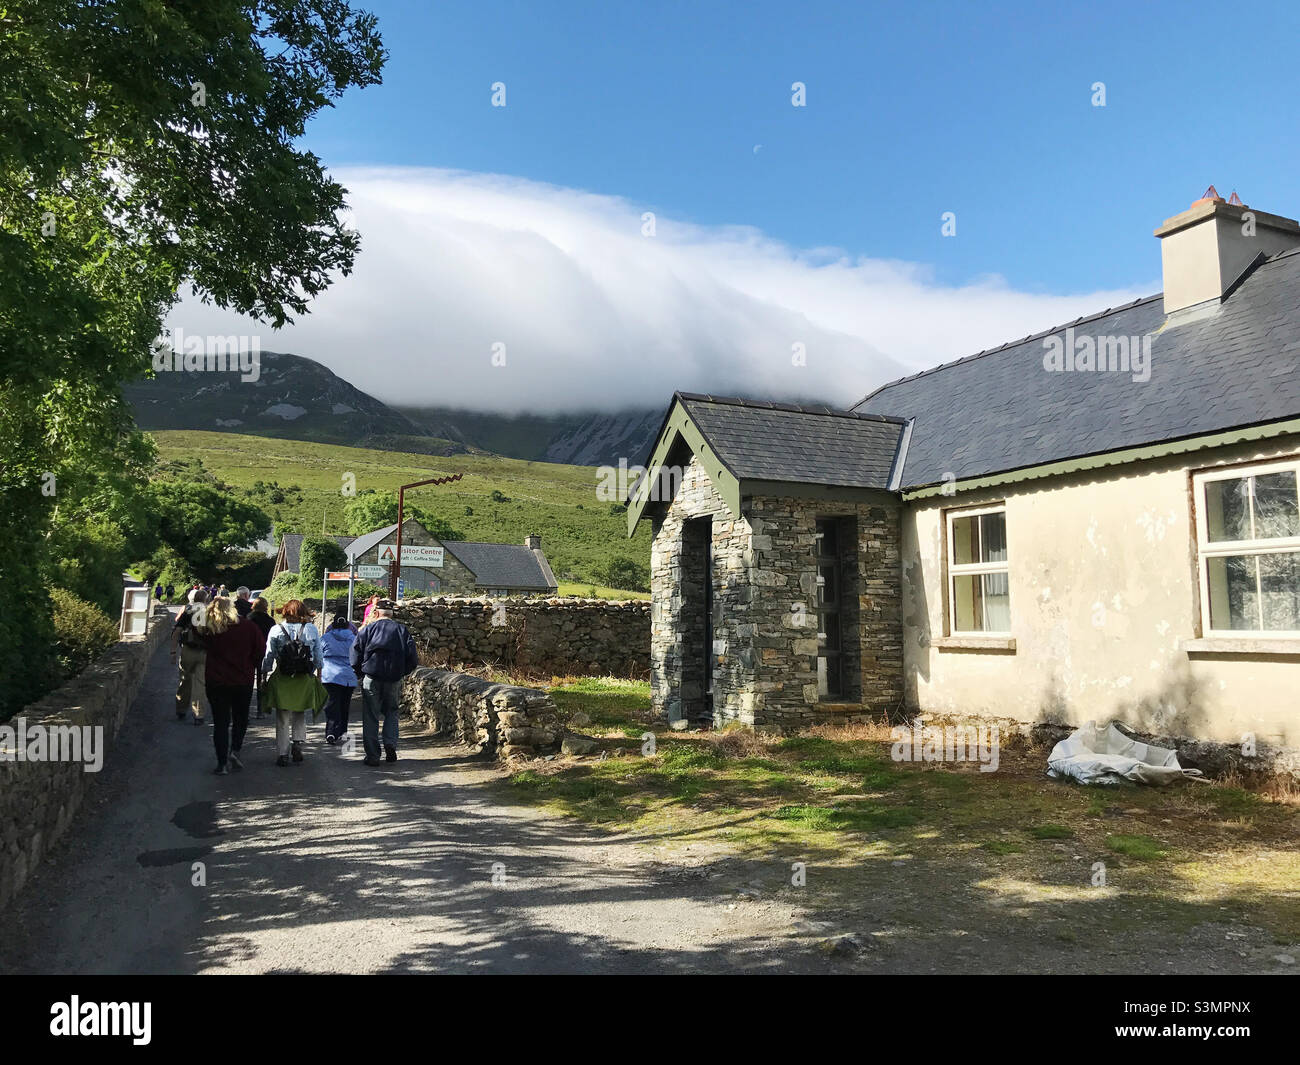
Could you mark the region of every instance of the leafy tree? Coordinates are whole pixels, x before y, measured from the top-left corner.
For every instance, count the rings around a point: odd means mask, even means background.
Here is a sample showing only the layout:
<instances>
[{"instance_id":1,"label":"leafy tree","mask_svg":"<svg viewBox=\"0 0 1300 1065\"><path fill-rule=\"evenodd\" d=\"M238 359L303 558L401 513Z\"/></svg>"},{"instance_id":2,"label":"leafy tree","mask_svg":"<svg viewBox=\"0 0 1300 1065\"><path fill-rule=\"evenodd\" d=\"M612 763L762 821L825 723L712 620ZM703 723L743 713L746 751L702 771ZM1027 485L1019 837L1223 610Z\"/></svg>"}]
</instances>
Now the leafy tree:
<instances>
[{"instance_id":1,"label":"leafy tree","mask_svg":"<svg viewBox=\"0 0 1300 1065\"><path fill-rule=\"evenodd\" d=\"M395 493L380 493L373 490L366 490L355 497L345 506L344 515L347 534L358 536L398 522L398 501ZM408 501L405 508L405 517L417 519L437 540L464 540L463 534L454 528L448 520L435 515Z\"/></svg>"},{"instance_id":2,"label":"leafy tree","mask_svg":"<svg viewBox=\"0 0 1300 1065\"><path fill-rule=\"evenodd\" d=\"M377 83L385 57L374 17L341 0L206 0L202 4L154 0L7 0L0 13L0 308L0 533L10 559L0 564L0 718L41 693L29 680L47 673L53 655L50 601L44 587L54 571L56 504L47 486L79 476L113 476L119 452L130 445L133 424L119 384L150 371L152 343L184 285L202 299L279 326L306 312L311 299L352 266L360 239L343 221L344 189L327 174L320 159L297 145L310 119L352 87ZM103 528L95 537L108 556L114 538ZM125 551L134 531L118 522Z\"/></svg>"},{"instance_id":3,"label":"leafy tree","mask_svg":"<svg viewBox=\"0 0 1300 1065\"><path fill-rule=\"evenodd\" d=\"M645 592L649 590L648 584L649 578L647 567L631 559L624 557L618 557L603 565L597 573L598 578L607 586L630 591Z\"/></svg>"},{"instance_id":4,"label":"leafy tree","mask_svg":"<svg viewBox=\"0 0 1300 1065\"><path fill-rule=\"evenodd\" d=\"M367 490L360 493L347 503L344 509L344 520L347 534L358 536L397 522L398 501L394 493L378 493L372 490Z\"/></svg>"},{"instance_id":5,"label":"leafy tree","mask_svg":"<svg viewBox=\"0 0 1300 1065\"><path fill-rule=\"evenodd\" d=\"M246 548L255 541L270 536L271 519L253 504L237 499L227 486L187 481L163 480L151 483L149 493L160 539L200 574L209 575L233 552Z\"/></svg>"}]
</instances>

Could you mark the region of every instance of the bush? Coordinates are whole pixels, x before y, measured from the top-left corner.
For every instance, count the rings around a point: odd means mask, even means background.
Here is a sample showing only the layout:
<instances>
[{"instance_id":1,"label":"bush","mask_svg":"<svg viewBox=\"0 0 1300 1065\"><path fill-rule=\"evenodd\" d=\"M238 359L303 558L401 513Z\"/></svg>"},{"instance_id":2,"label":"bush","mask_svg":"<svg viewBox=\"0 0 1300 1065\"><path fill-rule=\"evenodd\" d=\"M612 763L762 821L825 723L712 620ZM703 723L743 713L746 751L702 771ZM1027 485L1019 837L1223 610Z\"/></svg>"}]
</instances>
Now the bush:
<instances>
[{"instance_id":1,"label":"bush","mask_svg":"<svg viewBox=\"0 0 1300 1065\"><path fill-rule=\"evenodd\" d=\"M299 588L299 575L292 571L284 571L274 577L270 584L263 591L263 597L267 599L272 610L281 607L289 600L302 597Z\"/></svg>"},{"instance_id":2,"label":"bush","mask_svg":"<svg viewBox=\"0 0 1300 1065\"><path fill-rule=\"evenodd\" d=\"M649 574L646 567L631 559L620 557L612 560L597 570L597 578L607 586L618 589L640 592L649 592Z\"/></svg>"},{"instance_id":3,"label":"bush","mask_svg":"<svg viewBox=\"0 0 1300 1065\"><path fill-rule=\"evenodd\" d=\"M347 566L347 557L342 547L333 539L316 536L304 537L300 551L300 586L307 582L314 583L318 588L323 570L341 570Z\"/></svg>"},{"instance_id":4,"label":"bush","mask_svg":"<svg viewBox=\"0 0 1300 1065\"><path fill-rule=\"evenodd\" d=\"M119 638L118 626L111 617L98 607L77 597L65 589L55 588L50 590L56 639L55 650L63 679L77 675Z\"/></svg>"}]
</instances>

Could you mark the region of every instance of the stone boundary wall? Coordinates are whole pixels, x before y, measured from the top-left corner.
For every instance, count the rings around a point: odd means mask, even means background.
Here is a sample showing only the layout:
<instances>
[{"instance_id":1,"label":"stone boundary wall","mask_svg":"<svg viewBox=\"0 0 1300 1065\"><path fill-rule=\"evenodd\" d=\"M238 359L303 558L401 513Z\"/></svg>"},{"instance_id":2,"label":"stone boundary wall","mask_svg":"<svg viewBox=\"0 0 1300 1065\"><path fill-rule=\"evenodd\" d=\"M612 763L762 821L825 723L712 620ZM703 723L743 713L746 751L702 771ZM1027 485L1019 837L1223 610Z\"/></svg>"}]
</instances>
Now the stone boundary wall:
<instances>
[{"instance_id":1,"label":"stone boundary wall","mask_svg":"<svg viewBox=\"0 0 1300 1065\"><path fill-rule=\"evenodd\" d=\"M86 771L82 761L20 761L0 759L0 910L15 898L46 853L70 826L96 773ZM121 639L77 676L1 724L17 729L20 717L29 731L34 727L102 726L104 761L111 755L112 743L141 685L152 656L167 639L171 629L171 616L164 606L154 604L146 636Z\"/></svg>"},{"instance_id":2,"label":"stone boundary wall","mask_svg":"<svg viewBox=\"0 0 1300 1065\"><path fill-rule=\"evenodd\" d=\"M566 673L642 677L650 670L650 601L519 597L493 599L481 598L438 597L406 600L398 604L394 617L409 627L425 661L452 668L459 664L496 663L553 675Z\"/></svg>"},{"instance_id":3,"label":"stone boundary wall","mask_svg":"<svg viewBox=\"0 0 1300 1065\"><path fill-rule=\"evenodd\" d=\"M471 675L421 666L405 679L400 698L402 710L415 721L467 745L475 752L503 759L534 756L547 748L554 748L563 738L558 713L550 696L541 690L490 682Z\"/></svg>"}]
</instances>

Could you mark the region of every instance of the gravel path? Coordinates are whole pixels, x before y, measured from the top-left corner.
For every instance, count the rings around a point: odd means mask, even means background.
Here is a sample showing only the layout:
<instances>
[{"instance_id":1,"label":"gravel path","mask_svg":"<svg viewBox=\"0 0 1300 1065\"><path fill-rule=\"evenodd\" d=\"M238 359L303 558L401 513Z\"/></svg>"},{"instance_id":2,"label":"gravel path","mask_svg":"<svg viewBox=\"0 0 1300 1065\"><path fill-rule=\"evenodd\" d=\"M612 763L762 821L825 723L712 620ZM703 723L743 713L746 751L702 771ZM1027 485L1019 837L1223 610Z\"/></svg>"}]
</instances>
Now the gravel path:
<instances>
[{"instance_id":1,"label":"gravel path","mask_svg":"<svg viewBox=\"0 0 1300 1065\"><path fill-rule=\"evenodd\" d=\"M0 971L63 973L506 971L516 972L825 971L831 964L794 925L800 916L790 905L739 900L731 878L661 862L635 839L610 839L575 822L498 802L488 787L496 772L458 748L427 736L404 736L399 763L374 770L324 744L321 725L310 726L306 762L283 770L274 766L274 730L270 718L253 721L244 747L245 771L215 777L210 727L176 722L172 710L173 669L164 649L157 655L86 807L6 915ZM205 866L206 886L193 885L195 861ZM494 862L505 872L504 887L492 884Z\"/></svg>"}]
</instances>

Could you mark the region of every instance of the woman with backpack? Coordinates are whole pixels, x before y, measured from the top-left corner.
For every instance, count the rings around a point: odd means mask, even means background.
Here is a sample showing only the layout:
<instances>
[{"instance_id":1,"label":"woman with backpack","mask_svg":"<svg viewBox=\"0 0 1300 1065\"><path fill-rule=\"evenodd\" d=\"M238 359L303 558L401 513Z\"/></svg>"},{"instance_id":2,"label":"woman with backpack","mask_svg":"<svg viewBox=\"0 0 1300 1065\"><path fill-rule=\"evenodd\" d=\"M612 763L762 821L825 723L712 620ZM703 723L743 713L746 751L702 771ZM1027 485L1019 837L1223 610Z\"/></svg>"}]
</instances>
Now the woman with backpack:
<instances>
[{"instance_id":1,"label":"woman with backpack","mask_svg":"<svg viewBox=\"0 0 1300 1065\"><path fill-rule=\"evenodd\" d=\"M336 614L322 640L323 669L322 679L329 696L325 711L326 723L326 742L333 745L347 734L350 701L358 682L349 661L352 646L357 637L356 631L345 614Z\"/></svg>"},{"instance_id":2,"label":"woman with backpack","mask_svg":"<svg viewBox=\"0 0 1300 1065\"><path fill-rule=\"evenodd\" d=\"M270 630L262 666L263 672L269 672L265 688L266 703L276 714L277 766L283 767L303 760L302 746L306 737L305 712L317 712L326 703L327 694L319 678L323 663L320 634L311 620L311 614L300 600L292 599L280 610L282 621Z\"/></svg>"}]
</instances>

